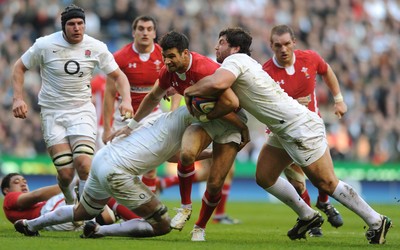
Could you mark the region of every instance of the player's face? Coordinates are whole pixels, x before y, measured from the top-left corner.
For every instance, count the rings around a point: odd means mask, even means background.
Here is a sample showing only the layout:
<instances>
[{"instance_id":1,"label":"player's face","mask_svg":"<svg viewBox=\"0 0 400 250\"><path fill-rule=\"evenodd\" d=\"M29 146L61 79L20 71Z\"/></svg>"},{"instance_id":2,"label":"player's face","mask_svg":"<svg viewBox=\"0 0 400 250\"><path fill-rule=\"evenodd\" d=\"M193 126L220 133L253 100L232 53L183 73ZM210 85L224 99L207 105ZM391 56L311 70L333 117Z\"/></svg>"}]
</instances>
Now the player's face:
<instances>
[{"instance_id":1,"label":"player's face","mask_svg":"<svg viewBox=\"0 0 400 250\"><path fill-rule=\"evenodd\" d=\"M68 20L65 25L65 33L66 39L69 43L74 44L80 43L83 39L84 34L85 30L85 22L80 18L73 18L69 20Z\"/></svg>"},{"instance_id":2,"label":"player's face","mask_svg":"<svg viewBox=\"0 0 400 250\"><path fill-rule=\"evenodd\" d=\"M156 32L152 21L147 21L139 20L137 24L136 28L132 33L134 40L134 42L137 47L149 47L153 46L154 40L156 36Z\"/></svg>"},{"instance_id":3,"label":"player's face","mask_svg":"<svg viewBox=\"0 0 400 250\"><path fill-rule=\"evenodd\" d=\"M186 49L181 53L175 48L171 48L173 49L163 50L162 54L164 62L165 65L169 73L170 72L175 72L182 73L186 72L188 66L190 61L189 51Z\"/></svg>"},{"instance_id":4,"label":"player's face","mask_svg":"<svg viewBox=\"0 0 400 250\"><path fill-rule=\"evenodd\" d=\"M14 175L16 176L11 177L10 182L10 186L6 193L11 192L22 192L26 193L29 192L29 188L26 180L23 176L19 175Z\"/></svg>"},{"instance_id":5,"label":"player's face","mask_svg":"<svg viewBox=\"0 0 400 250\"><path fill-rule=\"evenodd\" d=\"M216 59L218 63L222 63L225 59L227 57L232 54L236 52L234 48L230 47L230 44L227 42L226 37L227 36L221 36L218 41L217 45L215 46L216 54Z\"/></svg>"},{"instance_id":6,"label":"player's face","mask_svg":"<svg viewBox=\"0 0 400 250\"><path fill-rule=\"evenodd\" d=\"M284 33L286 34L278 35L276 34L272 35L271 48L272 49L279 64L284 67L289 66L293 64L293 57L295 45L295 42L291 37L289 33Z\"/></svg>"}]
</instances>

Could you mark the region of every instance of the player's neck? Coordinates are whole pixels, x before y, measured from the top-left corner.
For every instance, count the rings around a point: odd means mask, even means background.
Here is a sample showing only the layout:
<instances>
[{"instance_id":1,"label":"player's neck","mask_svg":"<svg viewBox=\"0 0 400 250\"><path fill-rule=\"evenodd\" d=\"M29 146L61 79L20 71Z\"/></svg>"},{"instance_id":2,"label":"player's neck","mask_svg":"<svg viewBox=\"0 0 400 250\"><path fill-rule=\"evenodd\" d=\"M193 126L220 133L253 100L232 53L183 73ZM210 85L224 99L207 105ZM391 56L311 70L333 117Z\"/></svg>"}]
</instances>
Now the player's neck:
<instances>
[{"instance_id":1,"label":"player's neck","mask_svg":"<svg viewBox=\"0 0 400 250\"><path fill-rule=\"evenodd\" d=\"M152 52L154 48L154 44L147 45L143 45L137 44L134 43L132 47L133 47L134 51L140 54L147 54Z\"/></svg>"}]
</instances>

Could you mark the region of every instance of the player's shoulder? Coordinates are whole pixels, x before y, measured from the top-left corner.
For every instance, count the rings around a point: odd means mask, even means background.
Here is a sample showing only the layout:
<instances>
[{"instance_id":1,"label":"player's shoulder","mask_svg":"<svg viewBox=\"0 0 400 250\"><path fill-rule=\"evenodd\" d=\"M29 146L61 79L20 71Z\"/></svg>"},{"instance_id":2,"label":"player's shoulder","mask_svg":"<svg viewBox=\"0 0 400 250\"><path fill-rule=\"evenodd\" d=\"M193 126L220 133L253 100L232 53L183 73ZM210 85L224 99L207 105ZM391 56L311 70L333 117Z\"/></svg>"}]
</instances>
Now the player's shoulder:
<instances>
[{"instance_id":1,"label":"player's shoulder","mask_svg":"<svg viewBox=\"0 0 400 250\"><path fill-rule=\"evenodd\" d=\"M295 50L294 52L296 56L296 58L301 58L299 59L307 58L311 58L320 57L320 56L317 51L311 50Z\"/></svg>"},{"instance_id":2,"label":"player's shoulder","mask_svg":"<svg viewBox=\"0 0 400 250\"><path fill-rule=\"evenodd\" d=\"M61 42L61 39L63 39L61 31L40 37L36 39L35 44L38 48L42 48L44 49L49 47L53 44L56 44Z\"/></svg>"},{"instance_id":3,"label":"player's shoulder","mask_svg":"<svg viewBox=\"0 0 400 250\"><path fill-rule=\"evenodd\" d=\"M271 68L272 68L273 64L274 65L272 57L271 58L267 60L267 61L262 64L262 66L263 70L267 70Z\"/></svg>"},{"instance_id":4,"label":"player's shoulder","mask_svg":"<svg viewBox=\"0 0 400 250\"><path fill-rule=\"evenodd\" d=\"M162 49L160 45L158 43L154 43L154 52L161 53L162 53Z\"/></svg>"},{"instance_id":5,"label":"player's shoulder","mask_svg":"<svg viewBox=\"0 0 400 250\"><path fill-rule=\"evenodd\" d=\"M133 47L132 49L133 43L134 42L129 42L131 43L126 44L118 50L113 53L114 57L124 56L125 55L129 53L130 55L133 51Z\"/></svg>"},{"instance_id":6,"label":"player's shoulder","mask_svg":"<svg viewBox=\"0 0 400 250\"><path fill-rule=\"evenodd\" d=\"M95 38L89 35L85 34L84 37L84 43L96 46L96 48L103 49L107 49L107 45L102 41Z\"/></svg>"},{"instance_id":7,"label":"player's shoulder","mask_svg":"<svg viewBox=\"0 0 400 250\"><path fill-rule=\"evenodd\" d=\"M196 72L196 71L200 72L207 71L207 72L212 71L211 73L213 73L216 69L220 67L220 64L208 57L195 52L191 52L192 56L192 64L190 69L192 72Z\"/></svg>"}]
</instances>

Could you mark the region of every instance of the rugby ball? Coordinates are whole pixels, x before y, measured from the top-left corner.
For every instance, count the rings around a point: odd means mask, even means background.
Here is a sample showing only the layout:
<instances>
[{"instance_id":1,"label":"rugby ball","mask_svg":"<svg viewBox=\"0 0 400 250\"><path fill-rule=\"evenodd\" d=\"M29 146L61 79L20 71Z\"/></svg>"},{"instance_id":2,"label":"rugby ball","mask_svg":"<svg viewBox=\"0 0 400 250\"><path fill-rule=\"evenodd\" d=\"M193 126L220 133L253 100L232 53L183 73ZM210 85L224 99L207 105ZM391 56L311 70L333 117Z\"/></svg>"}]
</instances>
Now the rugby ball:
<instances>
[{"instance_id":1,"label":"rugby ball","mask_svg":"<svg viewBox=\"0 0 400 250\"><path fill-rule=\"evenodd\" d=\"M212 111L214 108L217 101L217 99L216 98L204 97L193 97L192 100L192 107L197 111L201 113L206 114Z\"/></svg>"}]
</instances>

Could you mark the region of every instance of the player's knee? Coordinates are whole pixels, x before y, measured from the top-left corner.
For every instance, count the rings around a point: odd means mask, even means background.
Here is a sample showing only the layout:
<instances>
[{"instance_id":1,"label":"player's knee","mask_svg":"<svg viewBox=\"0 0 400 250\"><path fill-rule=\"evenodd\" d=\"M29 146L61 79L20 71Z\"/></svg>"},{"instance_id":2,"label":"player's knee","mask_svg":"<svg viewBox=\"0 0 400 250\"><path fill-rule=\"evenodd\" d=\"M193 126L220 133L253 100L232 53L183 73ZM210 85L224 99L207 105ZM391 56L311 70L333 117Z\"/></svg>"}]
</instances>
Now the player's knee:
<instances>
[{"instance_id":1,"label":"player's knee","mask_svg":"<svg viewBox=\"0 0 400 250\"><path fill-rule=\"evenodd\" d=\"M163 235L168 233L171 231L170 224L170 219L168 215L168 210L166 206L162 204L161 204L157 207L156 212L153 213L153 214L146 218L146 221L152 225L154 232L155 236Z\"/></svg>"},{"instance_id":2,"label":"player's knee","mask_svg":"<svg viewBox=\"0 0 400 250\"><path fill-rule=\"evenodd\" d=\"M214 195L220 192L221 192L223 186L224 180L222 179L209 178L207 182L207 190L209 194L213 194Z\"/></svg>"},{"instance_id":3,"label":"player's knee","mask_svg":"<svg viewBox=\"0 0 400 250\"><path fill-rule=\"evenodd\" d=\"M58 171L62 169L71 168L73 168L73 154L69 151L64 151L66 152L61 152L53 156L52 159L54 165Z\"/></svg>"},{"instance_id":4,"label":"player's knee","mask_svg":"<svg viewBox=\"0 0 400 250\"><path fill-rule=\"evenodd\" d=\"M196 154L192 153L194 152L186 151L181 151L180 159L181 163L183 166L187 166L192 164L194 163L196 158Z\"/></svg>"},{"instance_id":5,"label":"player's knee","mask_svg":"<svg viewBox=\"0 0 400 250\"><path fill-rule=\"evenodd\" d=\"M79 203L81 204L85 211L84 213L88 218L85 219L90 219L94 218L103 212L105 205L102 205L97 203L93 201L93 199L84 192L82 195L82 196Z\"/></svg>"},{"instance_id":6,"label":"player's knee","mask_svg":"<svg viewBox=\"0 0 400 250\"><path fill-rule=\"evenodd\" d=\"M75 146L74 145L73 152L73 158L75 158L84 155L84 156L88 156L91 158L93 157L94 153L94 145L89 143L82 143Z\"/></svg>"}]
</instances>

